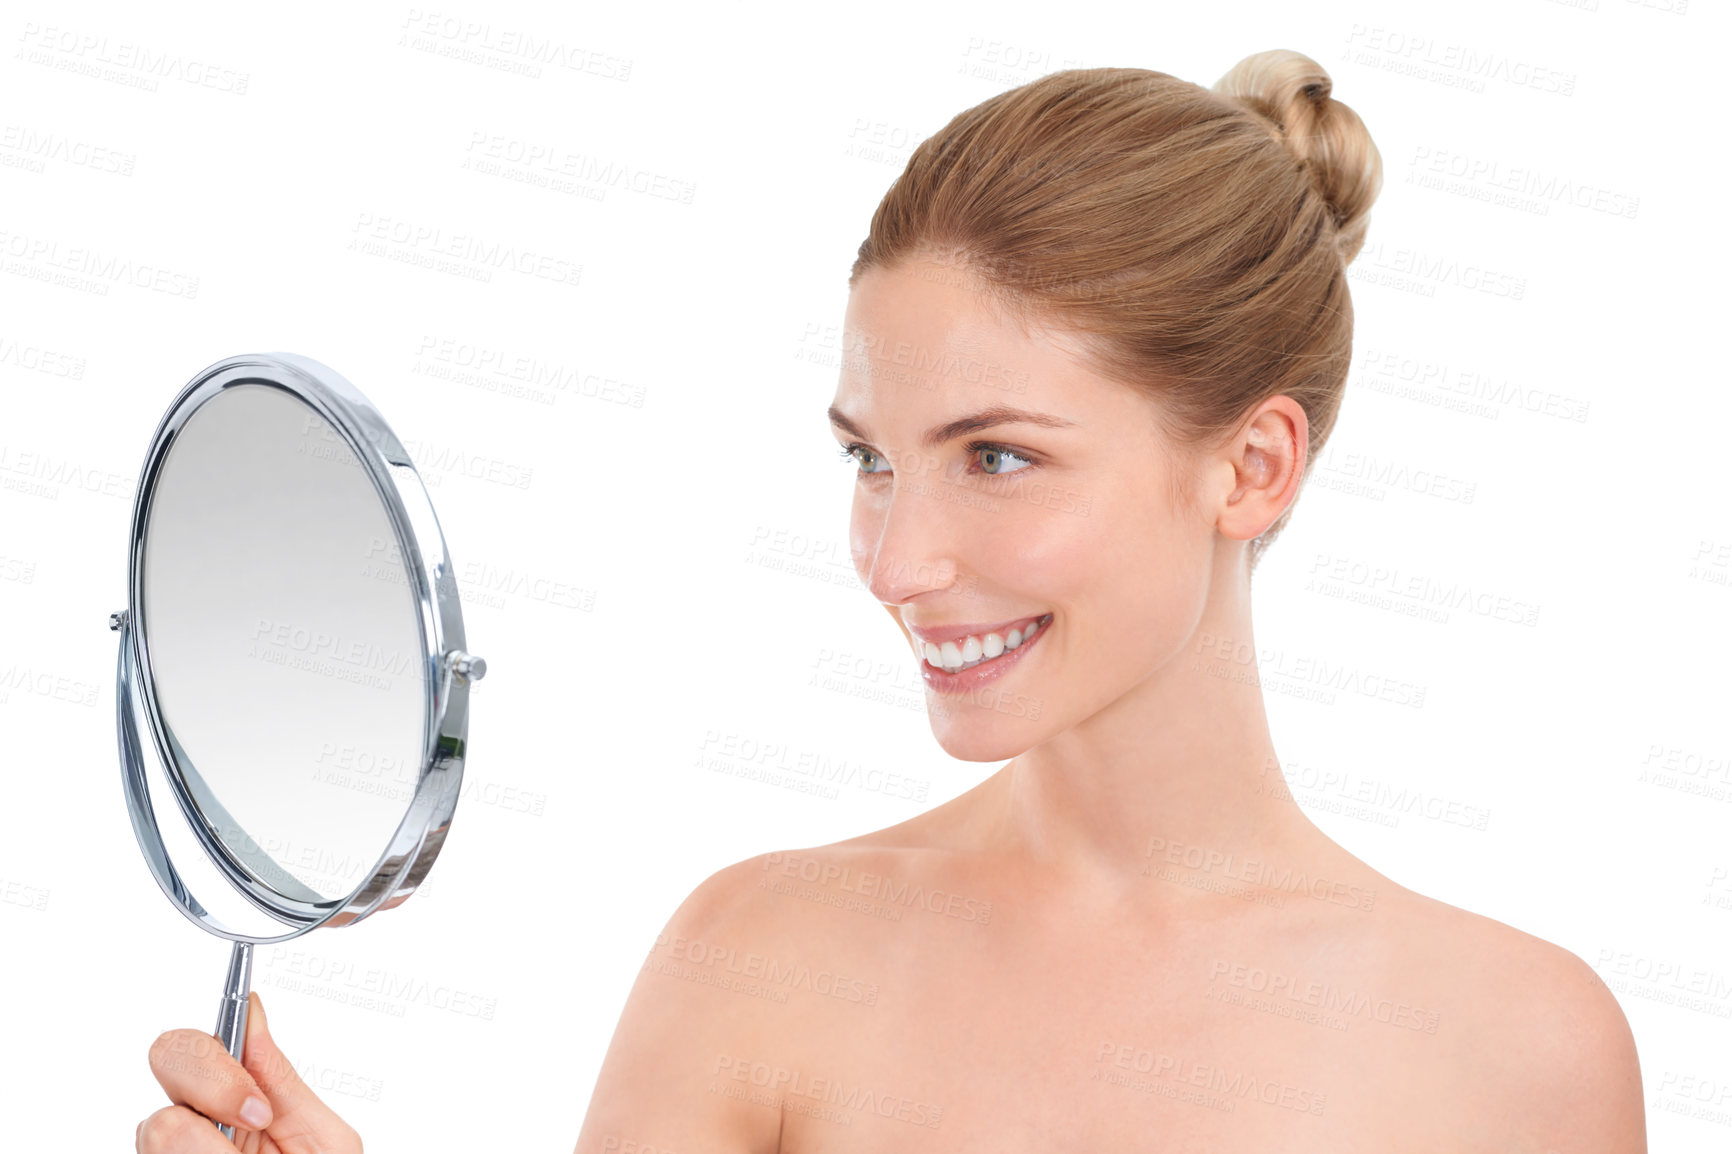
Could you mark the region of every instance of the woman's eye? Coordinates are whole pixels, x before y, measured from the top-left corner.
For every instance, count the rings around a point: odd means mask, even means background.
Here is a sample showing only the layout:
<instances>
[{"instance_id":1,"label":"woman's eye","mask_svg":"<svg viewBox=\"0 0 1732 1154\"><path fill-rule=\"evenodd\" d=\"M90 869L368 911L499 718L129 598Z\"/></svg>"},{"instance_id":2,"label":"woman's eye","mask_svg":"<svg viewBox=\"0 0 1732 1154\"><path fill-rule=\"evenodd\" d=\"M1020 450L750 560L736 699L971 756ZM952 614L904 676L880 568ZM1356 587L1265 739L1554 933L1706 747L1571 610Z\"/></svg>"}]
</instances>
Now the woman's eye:
<instances>
[{"instance_id":1,"label":"woman's eye","mask_svg":"<svg viewBox=\"0 0 1732 1154\"><path fill-rule=\"evenodd\" d=\"M989 475L998 476L1013 472L1020 471L1022 466L1032 466L1033 461L1004 446L992 443L982 443L978 442L968 445L970 455L981 454L982 466L981 472ZM1021 462L1021 466L1006 467L1006 462Z\"/></svg>"},{"instance_id":2,"label":"woman's eye","mask_svg":"<svg viewBox=\"0 0 1732 1154\"><path fill-rule=\"evenodd\" d=\"M972 471L989 476L1000 476L1019 471L1034 464L1032 460L1003 445L989 442L975 442L966 446L967 455L980 458L981 468ZM888 472L888 463L883 457L860 443L851 443L842 447L840 455L843 460L857 462L859 475L865 476Z\"/></svg>"},{"instance_id":3,"label":"woman's eye","mask_svg":"<svg viewBox=\"0 0 1732 1154\"><path fill-rule=\"evenodd\" d=\"M882 458L865 446L855 443L850 443L842 448L840 455L842 459L846 461L851 460L857 462L861 475L868 475L883 471L878 469L869 467L869 462L881 462Z\"/></svg>"}]
</instances>

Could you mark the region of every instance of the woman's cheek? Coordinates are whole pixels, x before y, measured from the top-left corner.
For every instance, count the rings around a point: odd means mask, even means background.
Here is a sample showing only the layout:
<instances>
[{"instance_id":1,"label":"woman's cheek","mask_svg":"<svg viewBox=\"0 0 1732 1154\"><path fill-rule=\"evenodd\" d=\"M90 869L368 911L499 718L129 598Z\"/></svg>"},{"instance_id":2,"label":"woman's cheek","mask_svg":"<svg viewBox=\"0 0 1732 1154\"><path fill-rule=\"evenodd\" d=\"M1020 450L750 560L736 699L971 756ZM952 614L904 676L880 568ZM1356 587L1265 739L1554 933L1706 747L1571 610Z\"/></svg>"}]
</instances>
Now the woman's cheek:
<instances>
[{"instance_id":1,"label":"woman's cheek","mask_svg":"<svg viewBox=\"0 0 1732 1154\"><path fill-rule=\"evenodd\" d=\"M1088 589L1089 600L1121 630L1152 642L1169 635L1184 635L1206 599L1209 578L1205 542L1199 539L1191 526L1175 521L1156 478L1147 478L1139 485L1098 493L1086 516L1067 517L1075 524L1064 545L1072 569L1086 569L1087 576L1076 580L1075 586Z\"/></svg>"},{"instance_id":2,"label":"woman's cheek","mask_svg":"<svg viewBox=\"0 0 1732 1154\"><path fill-rule=\"evenodd\" d=\"M1100 560L1092 557L1095 539L1084 518L1052 509L1007 503L991 513L983 513L976 531L970 534L970 555L957 557L959 564L1005 592L1037 599L1044 597L1058 598L1087 584L1090 571Z\"/></svg>"}]
</instances>

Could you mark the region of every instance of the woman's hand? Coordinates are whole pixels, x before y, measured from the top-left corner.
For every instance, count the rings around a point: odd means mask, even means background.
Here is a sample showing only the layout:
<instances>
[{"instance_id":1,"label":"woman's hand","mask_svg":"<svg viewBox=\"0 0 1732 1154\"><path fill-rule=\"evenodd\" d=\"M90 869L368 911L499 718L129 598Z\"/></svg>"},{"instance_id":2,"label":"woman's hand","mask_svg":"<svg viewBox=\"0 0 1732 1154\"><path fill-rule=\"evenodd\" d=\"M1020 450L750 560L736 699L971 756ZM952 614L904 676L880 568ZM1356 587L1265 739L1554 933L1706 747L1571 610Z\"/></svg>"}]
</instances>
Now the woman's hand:
<instances>
[{"instance_id":1,"label":"woman's hand","mask_svg":"<svg viewBox=\"0 0 1732 1154\"><path fill-rule=\"evenodd\" d=\"M170 1030L156 1039L149 1052L151 1070L173 1103L148 1116L137 1129L136 1147L140 1154L213 1154L240 1149L251 1154L362 1154L361 1137L311 1090L272 1040L259 995L250 993L244 1065L233 1058L212 1034L192 1029ZM216 1121L235 1126L233 1142L218 1131Z\"/></svg>"}]
</instances>

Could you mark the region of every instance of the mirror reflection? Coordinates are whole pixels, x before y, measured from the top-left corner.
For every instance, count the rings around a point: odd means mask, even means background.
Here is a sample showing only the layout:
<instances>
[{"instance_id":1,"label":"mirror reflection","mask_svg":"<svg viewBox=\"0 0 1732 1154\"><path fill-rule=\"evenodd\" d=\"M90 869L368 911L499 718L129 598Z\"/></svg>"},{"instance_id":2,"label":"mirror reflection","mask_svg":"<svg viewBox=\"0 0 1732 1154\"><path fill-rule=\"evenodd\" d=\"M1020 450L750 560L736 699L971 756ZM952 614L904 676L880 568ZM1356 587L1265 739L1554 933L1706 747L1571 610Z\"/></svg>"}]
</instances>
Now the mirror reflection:
<instances>
[{"instance_id":1,"label":"mirror reflection","mask_svg":"<svg viewBox=\"0 0 1732 1154\"><path fill-rule=\"evenodd\" d=\"M291 393L263 383L228 387L198 408L170 447L157 481L143 556L142 601L148 661L163 722L202 819L244 869L286 896L308 901L340 900L365 878L407 812L429 739L420 612L385 505L344 439L316 410Z\"/></svg>"}]
</instances>

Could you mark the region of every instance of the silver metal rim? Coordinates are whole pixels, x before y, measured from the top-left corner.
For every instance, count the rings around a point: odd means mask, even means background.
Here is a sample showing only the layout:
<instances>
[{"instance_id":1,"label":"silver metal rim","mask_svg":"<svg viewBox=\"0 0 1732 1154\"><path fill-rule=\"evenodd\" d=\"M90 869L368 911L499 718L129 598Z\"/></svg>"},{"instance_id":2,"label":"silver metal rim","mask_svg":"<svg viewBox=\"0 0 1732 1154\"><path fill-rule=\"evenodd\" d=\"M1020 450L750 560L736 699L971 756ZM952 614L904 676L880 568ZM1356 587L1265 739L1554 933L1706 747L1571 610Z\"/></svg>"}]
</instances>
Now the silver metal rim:
<instances>
[{"instance_id":1,"label":"silver metal rim","mask_svg":"<svg viewBox=\"0 0 1732 1154\"><path fill-rule=\"evenodd\" d=\"M135 835L158 884L188 918L213 933L231 940L264 944L288 940L321 925L346 926L407 899L426 877L445 839L460 791L466 743L468 679L453 672L453 658L465 649L459 593L431 501L407 453L372 404L342 376L309 358L281 352L238 356L218 362L197 375L176 398L155 433L142 468L133 512L129 561L129 609L123 622L117 676L117 725L126 798ZM176 435L197 409L225 388L265 384L290 393L317 411L344 439L384 502L404 561L405 575L417 605L423 649L423 682L432 688L424 715L424 750L414 796L390 843L366 879L345 897L311 902L284 897L253 874L209 828L179 774L154 691L142 612L142 547L157 476ZM135 709L144 713L156 751L179 806L209 858L244 898L293 930L274 936L248 935L222 924L187 890L167 854L149 797Z\"/></svg>"}]
</instances>

